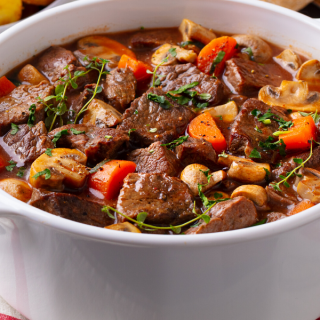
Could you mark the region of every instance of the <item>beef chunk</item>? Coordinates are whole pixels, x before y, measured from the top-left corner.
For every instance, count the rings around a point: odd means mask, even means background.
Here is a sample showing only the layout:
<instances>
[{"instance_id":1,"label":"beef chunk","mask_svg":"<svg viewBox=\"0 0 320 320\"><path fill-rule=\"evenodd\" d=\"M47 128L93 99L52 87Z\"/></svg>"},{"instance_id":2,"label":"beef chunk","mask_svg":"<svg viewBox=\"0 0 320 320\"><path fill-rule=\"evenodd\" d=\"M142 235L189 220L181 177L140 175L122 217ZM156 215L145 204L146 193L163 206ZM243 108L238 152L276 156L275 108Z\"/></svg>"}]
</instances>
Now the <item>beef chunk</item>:
<instances>
[{"instance_id":1,"label":"beef chunk","mask_svg":"<svg viewBox=\"0 0 320 320\"><path fill-rule=\"evenodd\" d=\"M268 203L273 207L279 207L286 208L295 204L299 201L298 200L292 196L289 195L284 192L278 193L280 192L276 191L275 190L272 186L268 186L265 188L268 196Z\"/></svg>"},{"instance_id":2,"label":"beef chunk","mask_svg":"<svg viewBox=\"0 0 320 320\"><path fill-rule=\"evenodd\" d=\"M247 99L248 101L248 97L242 95L234 94L230 94L232 95L228 95L230 96L228 97L230 101L234 101L239 108L244 104Z\"/></svg>"},{"instance_id":3,"label":"beef chunk","mask_svg":"<svg viewBox=\"0 0 320 320\"><path fill-rule=\"evenodd\" d=\"M267 223L274 222L278 220L280 220L287 217L288 216L284 214L279 212L272 212L267 215Z\"/></svg>"},{"instance_id":4,"label":"beef chunk","mask_svg":"<svg viewBox=\"0 0 320 320\"><path fill-rule=\"evenodd\" d=\"M36 196L33 194L30 204L35 207L42 210L54 215L62 217L66 219L90 225L100 227L104 227L114 223L113 219L112 219L105 213L100 210L103 208L103 203L101 203L86 199L80 197L72 194L51 192L42 192L36 191L37 195Z\"/></svg>"},{"instance_id":5,"label":"beef chunk","mask_svg":"<svg viewBox=\"0 0 320 320\"><path fill-rule=\"evenodd\" d=\"M131 105L126 111L123 116L123 121L118 128L127 132L131 129L137 129L131 133L132 140L142 147L147 146L154 142L159 141L162 143L168 143L177 138L185 132L188 124L195 116L195 115L192 111L185 107L177 104L172 100L166 96L164 92L159 88L151 88L139 98L135 99ZM152 101L147 98L149 93L164 97L170 102L171 106L169 109L162 108L159 103ZM150 132L151 127L157 129L156 132Z\"/></svg>"},{"instance_id":6,"label":"beef chunk","mask_svg":"<svg viewBox=\"0 0 320 320\"><path fill-rule=\"evenodd\" d=\"M212 146L213 145L204 139L198 139L189 137L185 142L175 148L175 152L178 158L182 163L184 167L190 164L197 163L202 164L206 166L212 170L216 169L216 165L217 157L216 153Z\"/></svg>"},{"instance_id":7,"label":"beef chunk","mask_svg":"<svg viewBox=\"0 0 320 320\"><path fill-rule=\"evenodd\" d=\"M20 125L17 133L13 135L10 131L7 134L3 139L3 140L18 157L24 162L29 162L33 161L46 151L47 148L54 148L53 144L51 140L47 135L47 131L44 122L41 121L34 126L30 128L27 124Z\"/></svg>"},{"instance_id":8,"label":"beef chunk","mask_svg":"<svg viewBox=\"0 0 320 320\"><path fill-rule=\"evenodd\" d=\"M116 158L119 152L124 151L127 147L129 139L128 135L117 129L107 128L103 129L97 127L80 124L75 125L73 124L69 124L56 129L49 133L49 137L53 140L54 135L63 130L68 130L68 135L62 135L60 139L57 142L57 147L75 148L86 154L86 155L90 164L95 164L105 159L112 159ZM85 132L80 134L73 134L71 130L72 129ZM107 139L106 136L111 136L111 139Z\"/></svg>"},{"instance_id":9,"label":"beef chunk","mask_svg":"<svg viewBox=\"0 0 320 320\"><path fill-rule=\"evenodd\" d=\"M103 89L103 93L105 97L105 101L122 113L130 103L130 102L134 100L135 96L135 92L137 87L137 82L132 71L127 68L126 69L120 68L122 69L118 68L113 70L107 75L106 80L102 85Z\"/></svg>"},{"instance_id":10,"label":"beef chunk","mask_svg":"<svg viewBox=\"0 0 320 320\"><path fill-rule=\"evenodd\" d=\"M286 116L284 108L279 107L271 107L256 99L249 99L244 104L241 110L237 116L232 126L230 135L229 150L235 154L245 155L248 159L252 150L255 148L261 153L261 157L263 161L274 161L279 152L278 150L264 150L259 146L259 142L265 142L269 136L273 137L273 133L279 130L279 124L275 121L271 119L271 124L265 125L257 120L259 119L250 113L257 108L262 114L264 114L269 111L287 121L291 120ZM256 126L260 129L261 133L256 130ZM277 141L276 137L273 141Z\"/></svg>"},{"instance_id":11,"label":"beef chunk","mask_svg":"<svg viewBox=\"0 0 320 320\"><path fill-rule=\"evenodd\" d=\"M235 93L246 95L251 95L257 93L259 89L266 85L279 86L283 80L292 80L292 75L286 72L278 66L273 64L261 65L255 62L239 58L233 58L226 61L226 67L224 77L227 83L232 86L233 90L231 90Z\"/></svg>"},{"instance_id":12,"label":"beef chunk","mask_svg":"<svg viewBox=\"0 0 320 320\"><path fill-rule=\"evenodd\" d=\"M213 78L203 73L195 66L190 63L186 64L183 64L171 66L163 66L158 69L158 74L161 81L162 90L165 92L176 90L185 85L190 84L194 82L198 82L198 85L188 90L196 91L200 94L203 93L207 93L211 94L211 98L207 101L212 105L214 105L220 102L224 96L224 89L223 85L221 81Z\"/></svg>"},{"instance_id":13,"label":"beef chunk","mask_svg":"<svg viewBox=\"0 0 320 320\"><path fill-rule=\"evenodd\" d=\"M140 212L148 212L146 222L153 224L169 224L176 225L194 218L195 214L192 212L194 199L187 185L183 183L180 179L174 177L170 177L165 174L133 173L127 176L124 181L124 185L120 192L117 205L117 210L126 215L135 219ZM123 221L125 220L122 216L118 218Z\"/></svg>"},{"instance_id":14,"label":"beef chunk","mask_svg":"<svg viewBox=\"0 0 320 320\"><path fill-rule=\"evenodd\" d=\"M245 228L252 225L258 221L258 217L256 209L253 202L244 197L240 196L223 202L218 203L209 210L208 214L211 218L208 224L203 222L198 226L187 230L185 234L194 234L209 233L226 231Z\"/></svg>"},{"instance_id":15,"label":"beef chunk","mask_svg":"<svg viewBox=\"0 0 320 320\"><path fill-rule=\"evenodd\" d=\"M175 154L170 150L163 146L161 146L161 142L156 142L152 144L147 148L135 150L128 155L128 160L135 162L137 164L136 171L139 173L165 173L170 176L177 176L180 172L182 170L181 165Z\"/></svg>"},{"instance_id":16,"label":"beef chunk","mask_svg":"<svg viewBox=\"0 0 320 320\"><path fill-rule=\"evenodd\" d=\"M11 123L20 124L26 124L28 120L30 113L29 109L32 104L36 104L36 108L35 115L36 118L35 123L40 121L44 121L45 114L44 107L41 103L38 102L37 97L41 97L43 99L48 96L53 94L54 87L50 85L47 81L42 81L40 84L32 86L26 85L21 85L13 90L9 95L0 98L0 135L3 135L10 130Z\"/></svg>"},{"instance_id":17,"label":"beef chunk","mask_svg":"<svg viewBox=\"0 0 320 320\"><path fill-rule=\"evenodd\" d=\"M173 41L172 35L173 34L168 31L160 30L149 30L151 31L138 32L133 35L130 40L131 46L134 48L142 48L146 47L153 48L160 46L167 43L172 44L174 44L174 39Z\"/></svg>"}]
</instances>

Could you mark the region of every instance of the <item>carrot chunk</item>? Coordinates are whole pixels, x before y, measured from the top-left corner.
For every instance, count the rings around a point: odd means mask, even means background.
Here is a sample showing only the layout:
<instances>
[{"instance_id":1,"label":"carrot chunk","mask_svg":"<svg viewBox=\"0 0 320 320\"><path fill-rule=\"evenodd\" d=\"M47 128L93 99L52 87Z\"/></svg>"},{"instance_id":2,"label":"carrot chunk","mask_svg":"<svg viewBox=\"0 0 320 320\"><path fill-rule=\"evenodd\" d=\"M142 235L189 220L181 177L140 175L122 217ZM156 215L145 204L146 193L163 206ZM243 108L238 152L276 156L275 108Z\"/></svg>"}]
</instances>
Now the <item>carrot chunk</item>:
<instances>
[{"instance_id":1,"label":"carrot chunk","mask_svg":"<svg viewBox=\"0 0 320 320\"><path fill-rule=\"evenodd\" d=\"M289 211L288 215L294 215L310 208L314 206L315 204L309 200L304 200L300 202L294 207L294 208Z\"/></svg>"},{"instance_id":2,"label":"carrot chunk","mask_svg":"<svg viewBox=\"0 0 320 320\"><path fill-rule=\"evenodd\" d=\"M13 83L4 76L0 78L0 97L6 96L7 95L11 93L16 87Z\"/></svg>"},{"instance_id":3,"label":"carrot chunk","mask_svg":"<svg viewBox=\"0 0 320 320\"><path fill-rule=\"evenodd\" d=\"M311 140L316 140L316 127L313 119L310 115L305 117L299 118L293 120L293 126L287 131L289 132L279 135L279 139L283 140L286 146L286 150L291 151L309 149Z\"/></svg>"},{"instance_id":4,"label":"carrot chunk","mask_svg":"<svg viewBox=\"0 0 320 320\"><path fill-rule=\"evenodd\" d=\"M116 160L111 160L100 167L98 171L90 176L89 181L89 187L97 190L102 193L107 200L115 199L118 195L123 183L124 178L130 173L134 172L136 168L136 164L130 161Z\"/></svg>"},{"instance_id":5,"label":"carrot chunk","mask_svg":"<svg viewBox=\"0 0 320 320\"><path fill-rule=\"evenodd\" d=\"M225 138L216 124L212 116L207 112L201 114L192 120L189 125L188 131L190 136L194 138L199 138L197 139L203 138L211 143L214 149L219 153L226 149L227 145Z\"/></svg>"},{"instance_id":6,"label":"carrot chunk","mask_svg":"<svg viewBox=\"0 0 320 320\"><path fill-rule=\"evenodd\" d=\"M200 70L205 73L209 74L213 74L213 73L217 76L222 74L225 65L225 61L231 58L237 51L236 49L237 43L235 39L227 36L225 36L214 39L203 48L200 52L197 58L197 65Z\"/></svg>"},{"instance_id":7,"label":"carrot chunk","mask_svg":"<svg viewBox=\"0 0 320 320\"><path fill-rule=\"evenodd\" d=\"M122 55L118 65L119 68L128 68L133 72L135 77L137 81L144 80L150 77L152 75L147 73L147 69L148 70L152 71L152 68L148 65L144 63L141 61L135 59L124 54L125 55Z\"/></svg>"}]
</instances>

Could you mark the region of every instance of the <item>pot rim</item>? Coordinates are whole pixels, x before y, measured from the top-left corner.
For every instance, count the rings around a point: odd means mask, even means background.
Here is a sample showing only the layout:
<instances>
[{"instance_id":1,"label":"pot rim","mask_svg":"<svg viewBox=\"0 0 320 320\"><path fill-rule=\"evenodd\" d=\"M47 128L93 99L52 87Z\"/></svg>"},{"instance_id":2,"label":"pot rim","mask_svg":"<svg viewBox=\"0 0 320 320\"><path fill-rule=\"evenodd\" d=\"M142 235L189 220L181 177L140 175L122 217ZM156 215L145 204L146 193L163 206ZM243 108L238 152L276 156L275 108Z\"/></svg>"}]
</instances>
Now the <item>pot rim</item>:
<instances>
[{"instance_id":1,"label":"pot rim","mask_svg":"<svg viewBox=\"0 0 320 320\"><path fill-rule=\"evenodd\" d=\"M121 245L128 245L150 247L161 246L165 247L170 246L180 247L209 246L225 245L255 240L278 235L300 227L312 222L320 217L319 204L297 215L269 224L262 225L257 227L229 231L217 233L194 235L178 235L174 236L130 233L104 229L68 220L45 212L20 201L1 190L0 191L0 213L2 217L18 216L25 219L44 224L53 228L76 235L98 241L109 242ZM13 37L27 27L41 22L50 17L57 15L62 12L70 12L76 8L85 8L103 2L120 2L129 0L91 0L90 3L82 1L73 2L41 12L23 21L9 29L0 35L0 44L8 39ZM223 0L232 3L239 3L259 8L266 11L279 13L286 16L293 18L302 23L312 26L320 31L320 26L312 19L297 12L265 2L248 0ZM221 0L214 0L214 2L220 2Z\"/></svg>"}]
</instances>

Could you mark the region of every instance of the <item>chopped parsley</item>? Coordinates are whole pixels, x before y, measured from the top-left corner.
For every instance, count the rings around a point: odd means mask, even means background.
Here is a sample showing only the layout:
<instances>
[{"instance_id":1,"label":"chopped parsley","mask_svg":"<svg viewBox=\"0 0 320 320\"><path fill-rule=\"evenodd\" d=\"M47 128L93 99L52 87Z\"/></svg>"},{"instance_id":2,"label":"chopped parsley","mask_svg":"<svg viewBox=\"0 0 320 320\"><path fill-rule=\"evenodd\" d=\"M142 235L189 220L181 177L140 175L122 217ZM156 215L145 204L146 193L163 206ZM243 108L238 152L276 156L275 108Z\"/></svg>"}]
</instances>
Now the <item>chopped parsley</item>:
<instances>
[{"instance_id":1,"label":"chopped parsley","mask_svg":"<svg viewBox=\"0 0 320 320\"><path fill-rule=\"evenodd\" d=\"M259 151L255 148L251 151L251 152L249 156L251 158L261 158L261 155Z\"/></svg>"},{"instance_id":2,"label":"chopped parsley","mask_svg":"<svg viewBox=\"0 0 320 320\"><path fill-rule=\"evenodd\" d=\"M130 138L131 133L137 130L138 129L133 128L131 129L129 129L128 134Z\"/></svg>"},{"instance_id":3,"label":"chopped parsley","mask_svg":"<svg viewBox=\"0 0 320 320\"><path fill-rule=\"evenodd\" d=\"M24 176L26 168L25 167L21 167L18 169L18 173L16 174L17 176L22 178Z\"/></svg>"},{"instance_id":4,"label":"chopped parsley","mask_svg":"<svg viewBox=\"0 0 320 320\"><path fill-rule=\"evenodd\" d=\"M222 153L218 155L219 157L228 158L228 156L225 152L224 150Z\"/></svg>"},{"instance_id":5,"label":"chopped parsley","mask_svg":"<svg viewBox=\"0 0 320 320\"><path fill-rule=\"evenodd\" d=\"M5 167L8 172L12 172L15 167L16 167L17 163L12 160L10 160L9 163L9 165Z\"/></svg>"},{"instance_id":6,"label":"chopped parsley","mask_svg":"<svg viewBox=\"0 0 320 320\"><path fill-rule=\"evenodd\" d=\"M10 133L12 134L10 135L15 135L19 130L19 126L13 123L11 123L11 129L12 129Z\"/></svg>"},{"instance_id":7,"label":"chopped parsley","mask_svg":"<svg viewBox=\"0 0 320 320\"><path fill-rule=\"evenodd\" d=\"M54 137L52 141L55 147L56 147L57 140L58 141L61 137L63 135L69 135L68 131L69 130L65 129L63 130L62 130L58 132L54 135Z\"/></svg>"},{"instance_id":8,"label":"chopped parsley","mask_svg":"<svg viewBox=\"0 0 320 320\"><path fill-rule=\"evenodd\" d=\"M171 105L172 106L170 102L163 96L159 96L155 94L151 93L148 93L147 97L149 100L160 104L160 108L161 107L166 110L170 109Z\"/></svg>"},{"instance_id":9,"label":"chopped parsley","mask_svg":"<svg viewBox=\"0 0 320 320\"><path fill-rule=\"evenodd\" d=\"M245 48L240 51L247 54L248 54L250 58L250 60L254 60L254 56L251 48L249 47L247 48Z\"/></svg>"},{"instance_id":10,"label":"chopped parsley","mask_svg":"<svg viewBox=\"0 0 320 320\"><path fill-rule=\"evenodd\" d=\"M222 62L223 59L225 55L225 52L223 51L219 51L217 55L213 61L210 69L209 73L214 73L216 66L221 62Z\"/></svg>"},{"instance_id":11,"label":"chopped parsley","mask_svg":"<svg viewBox=\"0 0 320 320\"><path fill-rule=\"evenodd\" d=\"M113 136L107 135L104 137L109 140L113 138Z\"/></svg>"},{"instance_id":12,"label":"chopped parsley","mask_svg":"<svg viewBox=\"0 0 320 320\"><path fill-rule=\"evenodd\" d=\"M260 141L258 146L265 150L277 150L278 148L280 156L285 156L286 154L285 150L286 146L282 138L278 141L274 142L274 138L270 136L269 136L265 142Z\"/></svg>"},{"instance_id":13,"label":"chopped parsley","mask_svg":"<svg viewBox=\"0 0 320 320\"><path fill-rule=\"evenodd\" d=\"M89 171L90 174L92 174L96 172L105 164L111 160L107 159L105 160L104 160L96 165L96 166Z\"/></svg>"},{"instance_id":14,"label":"chopped parsley","mask_svg":"<svg viewBox=\"0 0 320 320\"><path fill-rule=\"evenodd\" d=\"M71 134L77 135L81 134L85 134L85 131L81 131L74 129L76 128L72 128L69 130L73 133Z\"/></svg>"},{"instance_id":15,"label":"chopped parsley","mask_svg":"<svg viewBox=\"0 0 320 320\"><path fill-rule=\"evenodd\" d=\"M50 157L52 157L52 150L54 149L47 148L45 152L45 154L49 156Z\"/></svg>"},{"instance_id":16,"label":"chopped parsley","mask_svg":"<svg viewBox=\"0 0 320 320\"><path fill-rule=\"evenodd\" d=\"M35 104L32 104L29 109L30 112L29 117L27 123L29 127L32 127L34 125L36 118L35 116L36 106Z\"/></svg>"},{"instance_id":17,"label":"chopped parsley","mask_svg":"<svg viewBox=\"0 0 320 320\"><path fill-rule=\"evenodd\" d=\"M33 178L35 179L39 178L39 177L44 175L45 176L45 180L47 180L51 178L51 173L50 169L46 168L48 169L42 170L44 171L39 172L32 177Z\"/></svg>"},{"instance_id":18,"label":"chopped parsley","mask_svg":"<svg viewBox=\"0 0 320 320\"><path fill-rule=\"evenodd\" d=\"M189 137L189 135L185 135L187 136L182 136L177 139L172 141L172 142L165 144L161 144L161 146L165 146L169 149L171 150L185 142Z\"/></svg>"}]
</instances>

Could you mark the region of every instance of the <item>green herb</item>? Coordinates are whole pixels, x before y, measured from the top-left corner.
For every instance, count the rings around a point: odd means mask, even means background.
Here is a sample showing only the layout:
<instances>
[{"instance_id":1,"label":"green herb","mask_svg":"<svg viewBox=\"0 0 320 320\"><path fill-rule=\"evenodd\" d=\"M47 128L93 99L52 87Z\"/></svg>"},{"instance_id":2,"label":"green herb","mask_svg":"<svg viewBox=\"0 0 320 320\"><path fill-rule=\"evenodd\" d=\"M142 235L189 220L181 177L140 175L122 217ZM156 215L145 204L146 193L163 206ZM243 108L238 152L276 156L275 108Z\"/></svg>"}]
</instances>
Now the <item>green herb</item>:
<instances>
[{"instance_id":1,"label":"green herb","mask_svg":"<svg viewBox=\"0 0 320 320\"><path fill-rule=\"evenodd\" d=\"M140 29L143 30L146 28L143 26L141 26Z\"/></svg>"},{"instance_id":2,"label":"green herb","mask_svg":"<svg viewBox=\"0 0 320 320\"><path fill-rule=\"evenodd\" d=\"M168 91L168 93L173 94L180 94L186 91L187 90L192 88L198 85L200 83L198 82L193 82L189 84L187 84L185 85L180 87L179 89L171 91ZM210 96L211 98L211 95Z\"/></svg>"},{"instance_id":3,"label":"green herb","mask_svg":"<svg viewBox=\"0 0 320 320\"><path fill-rule=\"evenodd\" d=\"M32 177L32 178L36 179L41 176L44 175L45 175L45 180L47 180L51 178L51 173L50 169L46 168L48 169L42 170L44 171L39 172Z\"/></svg>"},{"instance_id":4,"label":"green herb","mask_svg":"<svg viewBox=\"0 0 320 320\"><path fill-rule=\"evenodd\" d=\"M271 120L269 119L265 119L267 120L262 120L262 123L266 125L267 125L271 124Z\"/></svg>"},{"instance_id":5,"label":"green herb","mask_svg":"<svg viewBox=\"0 0 320 320\"><path fill-rule=\"evenodd\" d=\"M218 116L214 116L220 120L223 120L223 117L220 115L216 115Z\"/></svg>"},{"instance_id":6,"label":"green herb","mask_svg":"<svg viewBox=\"0 0 320 320\"><path fill-rule=\"evenodd\" d=\"M151 133L153 133L157 132L157 128L152 128L148 131Z\"/></svg>"},{"instance_id":7,"label":"green herb","mask_svg":"<svg viewBox=\"0 0 320 320\"><path fill-rule=\"evenodd\" d=\"M74 128L71 128L70 131L73 132L71 133L75 135L84 134L87 132L83 131L79 131Z\"/></svg>"},{"instance_id":8,"label":"green herb","mask_svg":"<svg viewBox=\"0 0 320 320\"><path fill-rule=\"evenodd\" d=\"M225 52L223 51L219 51L215 59L213 60L209 73L213 73L214 72L217 65L221 62L222 62L223 59L225 55Z\"/></svg>"},{"instance_id":9,"label":"green herb","mask_svg":"<svg viewBox=\"0 0 320 320\"><path fill-rule=\"evenodd\" d=\"M138 129L133 128L131 129L129 129L128 134L130 138L131 133L137 130Z\"/></svg>"},{"instance_id":10,"label":"green herb","mask_svg":"<svg viewBox=\"0 0 320 320\"><path fill-rule=\"evenodd\" d=\"M286 146L282 138L278 141L274 142L274 138L270 136L269 136L265 142L260 141L258 146L265 150L277 150L278 148L280 156L285 156L286 154L285 150Z\"/></svg>"},{"instance_id":11,"label":"green herb","mask_svg":"<svg viewBox=\"0 0 320 320\"><path fill-rule=\"evenodd\" d=\"M286 134L290 131L277 131L273 133L273 136L279 136L285 134Z\"/></svg>"},{"instance_id":12,"label":"green herb","mask_svg":"<svg viewBox=\"0 0 320 320\"><path fill-rule=\"evenodd\" d=\"M189 135L185 135L187 136L182 136L177 139L172 141L172 142L165 144L161 144L161 146L165 146L169 149L171 150L185 142L189 137Z\"/></svg>"},{"instance_id":13,"label":"green herb","mask_svg":"<svg viewBox=\"0 0 320 320\"><path fill-rule=\"evenodd\" d=\"M49 156L50 157L52 157L52 150L54 149L47 148L45 152L45 154Z\"/></svg>"},{"instance_id":14,"label":"green herb","mask_svg":"<svg viewBox=\"0 0 320 320\"><path fill-rule=\"evenodd\" d=\"M255 109L251 111L251 114L256 117L260 115L261 113L261 111L257 109Z\"/></svg>"},{"instance_id":15,"label":"green herb","mask_svg":"<svg viewBox=\"0 0 320 320\"><path fill-rule=\"evenodd\" d=\"M319 120L320 119L320 115L317 113L317 111L314 113L310 112L312 113L299 112L301 116L302 115L304 117L308 116L312 116L313 119L316 124Z\"/></svg>"},{"instance_id":16,"label":"green herb","mask_svg":"<svg viewBox=\"0 0 320 320\"><path fill-rule=\"evenodd\" d=\"M16 166L16 161L15 163L12 159L11 161L10 159L9 164L11 164L5 167L7 171L12 172L13 170Z\"/></svg>"},{"instance_id":17,"label":"green herb","mask_svg":"<svg viewBox=\"0 0 320 320\"><path fill-rule=\"evenodd\" d=\"M291 109L287 109L287 113L290 114L294 111Z\"/></svg>"},{"instance_id":18,"label":"green herb","mask_svg":"<svg viewBox=\"0 0 320 320\"><path fill-rule=\"evenodd\" d=\"M271 110L270 108L267 112L258 118L258 121L263 123L266 124L271 124L271 120L272 120L276 121L279 125L279 129L282 129L287 130L294 125L292 121L285 121L283 118L279 117L271 112ZM253 115L257 117L262 113L259 110L255 109L250 113Z\"/></svg>"},{"instance_id":19,"label":"green herb","mask_svg":"<svg viewBox=\"0 0 320 320\"><path fill-rule=\"evenodd\" d=\"M220 199L224 196L223 195L222 193L215 192L214 194L214 198L216 199Z\"/></svg>"},{"instance_id":20,"label":"green herb","mask_svg":"<svg viewBox=\"0 0 320 320\"><path fill-rule=\"evenodd\" d=\"M185 47L189 45L194 45L198 47L200 49L202 49L205 45L202 43L198 41L184 41L186 42L182 42L181 41L180 46L184 48Z\"/></svg>"},{"instance_id":21,"label":"green herb","mask_svg":"<svg viewBox=\"0 0 320 320\"><path fill-rule=\"evenodd\" d=\"M228 158L228 156L225 152L224 150L222 153L217 156L219 157Z\"/></svg>"},{"instance_id":22,"label":"green herb","mask_svg":"<svg viewBox=\"0 0 320 320\"><path fill-rule=\"evenodd\" d=\"M198 97L203 100L209 100L211 98L211 94L207 93L201 93L203 94L198 94Z\"/></svg>"},{"instance_id":23,"label":"green herb","mask_svg":"<svg viewBox=\"0 0 320 320\"><path fill-rule=\"evenodd\" d=\"M208 183L209 183L212 176L212 173L211 175L209 174L210 170L211 169L204 170L206 171L199 169L199 171L203 172L205 175L207 179Z\"/></svg>"},{"instance_id":24,"label":"green herb","mask_svg":"<svg viewBox=\"0 0 320 320\"><path fill-rule=\"evenodd\" d=\"M138 114L138 110L136 110L135 109L134 114Z\"/></svg>"},{"instance_id":25,"label":"green herb","mask_svg":"<svg viewBox=\"0 0 320 320\"><path fill-rule=\"evenodd\" d=\"M151 154L155 152L155 150L149 150L149 154L150 152Z\"/></svg>"},{"instance_id":26,"label":"green herb","mask_svg":"<svg viewBox=\"0 0 320 320\"><path fill-rule=\"evenodd\" d=\"M265 168L262 168L265 170L267 178L269 178L270 174L271 174L269 170Z\"/></svg>"},{"instance_id":27,"label":"green herb","mask_svg":"<svg viewBox=\"0 0 320 320\"><path fill-rule=\"evenodd\" d=\"M107 135L104 137L109 140L113 138L113 136Z\"/></svg>"},{"instance_id":28,"label":"green herb","mask_svg":"<svg viewBox=\"0 0 320 320\"><path fill-rule=\"evenodd\" d=\"M249 156L251 158L261 158L261 155L259 151L255 148L251 151L251 152Z\"/></svg>"},{"instance_id":29,"label":"green herb","mask_svg":"<svg viewBox=\"0 0 320 320\"><path fill-rule=\"evenodd\" d=\"M203 204L206 208L210 208L216 204L216 203L221 202L228 200L229 200L229 198L219 199L214 200L210 200L206 197L202 191L202 187L206 185L204 185L198 184L198 190L199 196Z\"/></svg>"},{"instance_id":30,"label":"green herb","mask_svg":"<svg viewBox=\"0 0 320 320\"><path fill-rule=\"evenodd\" d=\"M250 59L250 60L254 60L254 56L251 48L249 47L247 48L245 48L241 50L241 52L246 53L249 55Z\"/></svg>"},{"instance_id":31,"label":"green herb","mask_svg":"<svg viewBox=\"0 0 320 320\"><path fill-rule=\"evenodd\" d=\"M257 132L262 133L262 132L258 127L257 125L255 128L255 129Z\"/></svg>"},{"instance_id":32,"label":"green herb","mask_svg":"<svg viewBox=\"0 0 320 320\"><path fill-rule=\"evenodd\" d=\"M309 161L312 156L313 152L312 151L312 140L310 143L310 153L307 159L304 162L303 160L299 158L295 158L294 161L296 163L300 165L298 166L290 172L287 173L286 176L281 175L279 176L282 180L280 182L276 183L272 183L270 184L276 191L280 191L281 193L280 185L283 183L284 186L288 188L289 186L290 188L290 184L287 182L290 177L294 175L298 175L297 172L300 168L304 167L305 164Z\"/></svg>"},{"instance_id":33,"label":"green herb","mask_svg":"<svg viewBox=\"0 0 320 320\"><path fill-rule=\"evenodd\" d=\"M32 104L29 109L30 112L29 117L27 123L29 127L32 127L34 125L36 118L35 116L36 106L35 104Z\"/></svg>"},{"instance_id":34,"label":"green herb","mask_svg":"<svg viewBox=\"0 0 320 320\"><path fill-rule=\"evenodd\" d=\"M147 98L151 101L153 101L160 104L160 108L161 107L166 110L170 109L171 105L172 106L170 102L163 96L159 96L155 94L151 93L148 93Z\"/></svg>"},{"instance_id":35,"label":"green herb","mask_svg":"<svg viewBox=\"0 0 320 320\"><path fill-rule=\"evenodd\" d=\"M18 169L18 173L16 175L21 178L24 176L26 168L25 167L21 167Z\"/></svg>"},{"instance_id":36,"label":"green herb","mask_svg":"<svg viewBox=\"0 0 320 320\"><path fill-rule=\"evenodd\" d=\"M96 165L96 166L89 171L90 174L92 174L96 172L105 164L110 161L109 159L107 160L108 159L104 160Z\"/></svg>"},{"instance_id":37,"label":"green herb","mask_svg":"<svg viewBox=\"0 0 320 320\"><path fill-rule=\"evenodd\" d=\"M265 224L267 221L267 219L264 219L250 226L251 227L252 227Z\"/></svg>"},{"instance_id":38,"label":"green herb","mask_svg":"<svg viewBox=\"0 0 320 320\"><path fill-rule=\"evenodd\" d=\"M15 135L19 130L19 126L13 123L11 123L11 129L12 129L10 133L12 134L10 135Z\"/></svg>"},{"instance_id":39,"label":"green herb","mask_svg":"<svg viewBox=\"0 0 320 320\"><path fill-rule=\"evenodd\" d=\"M69 135L68 131L69 130L65 129L63 130L62 130L55 134L53 139L52 141L55 147L56 147L56 142L60 139L62 135Z\"/></svg>"}]
</instances>

